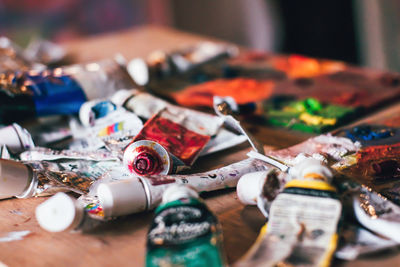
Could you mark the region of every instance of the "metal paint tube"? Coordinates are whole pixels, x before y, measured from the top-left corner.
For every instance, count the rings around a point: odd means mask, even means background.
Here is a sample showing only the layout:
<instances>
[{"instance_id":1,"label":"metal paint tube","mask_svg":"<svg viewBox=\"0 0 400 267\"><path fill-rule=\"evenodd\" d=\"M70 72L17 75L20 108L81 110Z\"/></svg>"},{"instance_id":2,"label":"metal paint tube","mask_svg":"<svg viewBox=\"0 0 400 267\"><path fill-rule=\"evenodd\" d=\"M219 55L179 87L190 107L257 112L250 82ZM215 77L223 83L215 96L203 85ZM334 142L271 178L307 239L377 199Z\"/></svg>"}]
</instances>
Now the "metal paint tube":
<instances>
[{"instance_id":1,"label":"metal paint tube","mask_svg":"<svg viewBox=\"0 0 400 267\"><path fill-rule=\"evenodd\" d=\"M217 219L200 199L196 191L188 187L175 185L168 188L163 195L162 202L155 211L155 215L147 236L146 266L150 267L163 265L174 266L206 266L215 267L226 266L226 260L223 253L222 242L222 229Z\"/></svg>"},{"instance_id":2,"label":"metal paint tube","mask_svg":"<svg viewBox=\"0 0 400 267\"><path fill-rule=\"evenodd\" d=\"M105 216L108 217L125 215L142 211L154 209L160 202L164 191L173 184L184 184L192 187L198 192L212 191L227 188L235 187L240 177L247 173L265 170L268 168L262 162L252 159L246 159L218 169L202 173L183 175L161 175L157 176L133 178L109 183L105 183L99 184L97 192L101 205L104 209Z\"/></svg>"},{"instance_id":3,"label":"metal paint tube","mask_svg":"<svg viewBox=\"0 0 400 267\"><path fill-rule=\"evenodd\" d=\"M235 266L274 266L279 265L304 266L329 266L331 260L337 244L338 238L337 232L342 210L342 206L336 193L336 189L330 185L332 174L329 169L314 159L307 159L296 165L298 176L286 184L284 190L272 201L268 222L261 230L258 239L242 259Z\"/></svg>"},{"instance_id":4,"label":"metal paint tube","mask_svg":"<svg viewBox=\"0 0 400 267\"><path fill-rule=\"evenodd\" d=\"M131 172L140 175L170 174L178 172L192 165L211 138L206 129L195 123L195 120L182 114L176 114L166 109L159 112L146 122L139 134L133 139L131 144L125 149L124 156L124 163Z\"/></svg>"},{"instance_id":5,"label":"metal paint tube","mask_svg":"<svg viewBox=\"0 0 400 267\"><path fill-rule=\"evenodd\" d=\"M0 81L1 85L0 90L0 111L2 115L0 119L5 122L19 120L25 120L31 118L51 115L70 114L78 113L80 107L85 101L102 97L109 97L119 89L136 87L134 82L126 70L125 66L121 65L115 60L105 60L86 64L80 64L47 70L41 72L32 70L28 71L5 74L0 77Z\"/></svg>"},{"instance_id":6,"label":"metal paint tube","mask_svg":"<svg viewBox=\"0 0 400 267\"><path fill-rule=\"evenodd\" d=\"M58 192L62 192L73 191L80 194L88 193L98 179L102 178L108 170L117 166L122 167L119 162L113 161L104 161L68 160L54 162L46 161L30 161L20 162L0 159L0 198L9 198L14 197L23 198L27 198L35 196L43 196L52 195Z\"/></svg>"}]
</instances>

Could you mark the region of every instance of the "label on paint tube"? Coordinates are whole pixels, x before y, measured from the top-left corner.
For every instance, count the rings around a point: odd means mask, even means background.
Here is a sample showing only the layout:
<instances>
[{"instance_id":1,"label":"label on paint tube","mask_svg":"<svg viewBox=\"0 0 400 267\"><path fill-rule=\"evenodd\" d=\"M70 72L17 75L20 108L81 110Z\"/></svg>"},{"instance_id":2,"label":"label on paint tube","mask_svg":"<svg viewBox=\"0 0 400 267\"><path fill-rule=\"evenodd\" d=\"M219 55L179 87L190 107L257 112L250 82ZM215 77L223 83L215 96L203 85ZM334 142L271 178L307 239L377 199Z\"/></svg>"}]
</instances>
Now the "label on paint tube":
<instances>
[{"instance_id":1,"label":"label on paint tube","mask_svg":"<svg viewBox=\"0 0 400 267\"><path fill-rule=\"evenodd\" d=\"M140 131L143 127L143 123L134 113L127 111L123 108L119 108L105 116L97 119L92 123L93 125L89 127L82 127L76 120L71 120L70 124L74 137L74 141L69 146L70 149L81 150L94 150L105 146L118 158L122 159L124 149Z\"/></svg>"},{"instance_id":2,"label":"label on paint tube","mask_svg":"<svg viewBox=\"0 0 400 267\"><path fill-rule=\"evenodd\" d=\"M207 208L203 203L194 198L184 198L163 204L156 209L156 214L148 234L147 245L146 266L150 267L163 265L164 263L173 266L224 266L224 261L222 256L222 237L220 227L216 218Z\"/></svg>"},{"instance_id":3,"label":"label on paint tube","mask_svg":"<svg viewBox=\"0 0 400 267\"><path fill-rule=\"evenodd\" d=\"M309 181L305 180L292 180L286 186L283 192L278 195L271 205L269 220L267 224L263 227L255 244L245 256L238 266L273 266L281 264L287 264L293 266L328 266L336 247L338 237L337 233L338 223L341 217L342 206L336 195L334 188L325 182L314 180Z\"/></svg>"},{"instance_id":4,"label":"label on paint tube","mask_svg":"<svg viewBox=\"0 0 400 267\"><path fill-rule=\"evenodd\" d=\"M178 172L192 165L211 137L208 135L199 134L203 130L200 125L195 125L191 119L183 115L172 114L166 109L160 112L147 121L142 129L137 136L133 139L132 144L127 147L124 153L124 163L131 172L141 175L170 174Z\"/></svg>"}]
</instances>

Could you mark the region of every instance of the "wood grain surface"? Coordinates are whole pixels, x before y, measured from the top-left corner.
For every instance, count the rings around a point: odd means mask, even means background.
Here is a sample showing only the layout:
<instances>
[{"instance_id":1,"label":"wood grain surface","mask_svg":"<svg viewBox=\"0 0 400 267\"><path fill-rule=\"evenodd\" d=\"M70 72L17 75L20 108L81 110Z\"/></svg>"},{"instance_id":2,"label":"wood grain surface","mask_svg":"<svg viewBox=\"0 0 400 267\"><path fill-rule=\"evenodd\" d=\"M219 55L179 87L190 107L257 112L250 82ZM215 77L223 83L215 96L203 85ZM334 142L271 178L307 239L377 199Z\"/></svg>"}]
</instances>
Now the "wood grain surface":
<instances>
[{"instance_id":1,"label":"wood grain surface","mask_svg":"<svg viewBox=\"0 0 400 267\"><path fill-rule=\"evenodd\" d=\"M34 214L35 207L47 198L33 198L31 199L12 199L0 201L0 237L4 236L11 231L19 231L28 230L32 232L22 240L9 242L0 242L0 262L8 266L144 266L146 233L153 213L147 212L124 217L103 225L88 233L71 232L59 233L50 233L41 229L35 219ZM70 54L75 62L84 62L111 57L120 52L127 58L142 57L157 49L168 51L196 43L202 40L212 39L165 28L150 26L64 43L64 46ZM238 201L235 191L231 189L214 192L203 195L208 206L218 217L222 225L224 237L224 245L229 263L233 263L247 251L256 238L260 227L264 224L264 219L255 207L245 207ZM310 135L282 130L265 128L255 125L248 125L251 131L270 149L287 147L306 139ZM246 152L250 150L249 146L243 145L232 149L201 158L197 162L194 171L201 171L219 167L244 159ZM400 252L396 249L391 251L370 256L351 262L332 262L336 266L400 266ZM395 106L391 112L400 112L400 106Z\"/></svg>"}]
</instances>

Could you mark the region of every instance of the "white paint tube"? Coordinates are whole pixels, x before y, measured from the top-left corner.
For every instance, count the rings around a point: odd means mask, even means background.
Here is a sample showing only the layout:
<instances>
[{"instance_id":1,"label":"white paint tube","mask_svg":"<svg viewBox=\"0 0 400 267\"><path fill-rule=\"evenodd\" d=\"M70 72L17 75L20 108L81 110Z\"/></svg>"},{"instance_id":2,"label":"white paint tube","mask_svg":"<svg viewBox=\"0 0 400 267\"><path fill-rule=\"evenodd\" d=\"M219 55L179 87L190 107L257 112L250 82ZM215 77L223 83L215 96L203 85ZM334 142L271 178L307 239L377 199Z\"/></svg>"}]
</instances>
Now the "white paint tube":
<instances>
[{"instance_id":1,"label":"white paint tube","mask_svg":"<svg viewBox=\"0 0 400 267\"><path fill-rule=\"evenodd\" d=\"M104 213L106 217L113 216L119 216L151 209L155 208L160 202L165 189L174 184L185 184L192 187L198 192L212 191L226 188L235 187L240 177L246 173L264 170L267 168L262 162L252 159L248 159L226 166L222 168L202 173L185 175L169 175L146 177L135 178L109 183L99 184L97 192L101 205L104 209Z\"/></svg>"}]
</instances>

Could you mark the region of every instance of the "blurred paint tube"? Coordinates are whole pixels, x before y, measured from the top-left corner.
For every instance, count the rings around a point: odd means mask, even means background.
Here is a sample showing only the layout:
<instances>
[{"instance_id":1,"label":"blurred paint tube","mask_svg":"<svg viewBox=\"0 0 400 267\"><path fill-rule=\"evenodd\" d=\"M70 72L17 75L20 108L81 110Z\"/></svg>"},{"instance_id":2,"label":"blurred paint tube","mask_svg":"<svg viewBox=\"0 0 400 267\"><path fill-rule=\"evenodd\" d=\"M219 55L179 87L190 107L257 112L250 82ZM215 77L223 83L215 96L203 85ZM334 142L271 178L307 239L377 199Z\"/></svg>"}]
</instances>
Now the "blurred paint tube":
<instances>
[{"instance_id":1,"label":"blurred paint tube","mask_svg":"<svg viewBox=\"0 0 400 267\"><path fill-rule=\"evenodd\" d=\"M29 132L25 129L15 123L11 125L7 126L0 129L0 145L6 145L10 152L16 154L28 149L34 148L35 146L31 136Z\"/></svg>"},{"instance_id":2,"label":"blurred paint tube","mask_svg":"<svg viewBox=\"0 0 400 267\"><path fill-rule=\"evenodd\" d=\"M226 260L223 252L222 243L222 229L215 215L212 214L205 204L199 197L197 192L191 188L183 185L176 185L168 188L163 195L162 202L157 208L151 226L147 235L147 243L146 266L153 267L165 265L174 266L202 266L217 267L226 266Z\"/></svg>"},{"instance_id":3,"label":"blurred paint tube","mask_svg":"<svg viewBox=\"0 0 400 267\"><path fill-rule=\"evenodd\" d=\"M92 201L92 194L97 194L92 191L88 197L89 200L85 200L86 208L90 204L96 216L81 216L81 212L72 212L73 216L63 218L56 220L47 219L47 214L63 214L66 206L76 208L77 204L71 205L71 198L63 198L54 204L41 206L42 219L38 219L43 228L50 231L60 231L78 229L84 224L88 225L92 224L93 219L100 220L107 220L117 216L121 216L153 209L157 207L161 202L164 191L168 188L174 185L187 185L193 187L198 193L234 187L241 176L246 173L256 171L265 170L266 166L263 163L253 159L247 159L219 169L203 173L187 175L160 176L148 177L132 177L124 168L118 167L110 168L110 171L102 177L102 182L97 185L97 193L98 202ZM68 208L74 211L76 209ZM81 199L85 199L84 195ZM67 219L67 223L63 222Z\"/></svg>"},{"instance_id":4,"label":"blurred paint tube","mask_svg":"<svg viewBox=\"0 0 400 267\"><path fill-rule=\"evenodd\" d=\"M238 48L235 46L223 44L219 44L210 42L201 42L196 45L175 51L168 53L158 50L151 53L147 58L146 63L148 67L147 73L148 77L147 81L159 80L173 75L180 74L190 71L200 66L221 58L234 56L238 54ZM128 69L133 73L139 73L143 69L142 64L135 64L130 67L128 63Z\"/></svg>"},{"instance_id":5,"label":"blurred paint tube","mask_svg":"<svg viewBox=\"0 0 400 267\"><path fill-rule=\"evenodd\" d=\"M80 124L73 120L70 122L70 126L73 133L74 139L69 145L69 149L80 150L94 150L105 146L114 154L121 159L123 158L123 151L125 148L140 131L143 127L143 124L137 115L122 108L111 110L106 107L104 111L98 112L90 123L91 125L83 128ZM92 110L97 108L96 102L88 102L83 105L80 112L81 121L90 121L87 118L96 113ZM106 106L102 100L99 106ZM93 107L93 108L87 108L87 104Z\"/></svg>"},{"instance_id":6,"label":"blurred paint tube","mask_svg":"<svg viewBox=\"0 0 400 267\"><path fill-rule=\"evenodd\" d=\"M342 229L340 235L343 240L343 245L339 247L335 253L335 257L344 260L354 260L359 257L365 255L373 253L377 253L389 249L393 249L400 245L399 243L394 241L375 234L358 226L353 225L349 225Z\"/></svg>"},{"instance_id":7,"label":"blurred paint tube","mask_svg":"<svg viewBox=\"0 0 400 267\"><path fill-rule=\"evenodd\" d=\"M139 116L147 120L162 110L167 108L172 113L179 114L188 117L193 123L206 131L205 133L212 137L210 141L202 151L201 155L212 153L238 145L246 141L246 136L229 131L221 127L223 123L223 119L217 116L173 105L159 98L147 93L134 90L119 90L110 100L118 106L122 106L138 115Z\"/></svg>"},{"instance_id":8,"label":"blurred paint tube","mask_svg":"<svg viewBox=\"0 0 400 267\"><path fill-rule=\"evenodd\" d=\"M126 70L125 66L121 65L115 60L110 59L97 62L68 66L39 72L33 70L22 72L11 73L0 76L1 85L0 90L0 105L1 121L6 122L21 120L42 116L78 113L81 105L87 100L110 96L119 89L135 87L135 83Z\"/></svg>"},{"instance_id":9,"label":"blurred paint tube","mask_svg":"<svg viewBox=\"0 0 400 267\"><path fill-rule=\"evenodd\" d=\"M125 108L133 112L137 115L147 120L151 118L162 110L167 109L172 114L179 117L184 118L199 129L201 129L203 134L212 136L216 135L223 123L223 120L217 116L193 110L173 105L159 98L147 93L136 91L138 90L120 90L112 96L111 101L117 105Z\"/></svg>"},{"instance_id":10,"label":"blurred paint tube","mask_svg":"<svg viewBox=\"0 0 400 267\"><path fill-rule=\"evenodd\" d=\"M22 198L27 198L35 196L42 196L51 195L60 192L72 191L80 194L84 194L89 192L96 180L100 179L109 169L117 165L121 166L119 162L113 161L104 161L70 160L59 161L55 162L47 161L37 161L19 162L10 160L0 159L0 199L15 197Z\"/></svg>"},{"instance_id":11,"label":"blurred paint tube","mask_svg":"<svg viewBox=\"0 0 400 267\"><path fill-rule=\"evenodd\" d=\"M332 174L330 170L319 161L314 159L306 159L293 167L297 169L297 176L286 184L284 190L276 196L271 205L268 222L261 230L258 239L242 259L235 266L274 266L279 265L302 266L329 266L331 260L337 245L338 237L337 230L342 211L342 206L336 193L336 189L330 185Z\"/></svg>"},{"instance_id":12,"label":"blurred paint tube","mask_svg":"<svg viewBox=\"0 0 400 267\"><path fill-rule=\"evenodd\" d=\"M125 149L124 156L124 165L133 173L140 175L149 175L177 173L184 169L188 168L192 165L211 138L208 130L200 125L196 124L197 119L181 114L174 113L167 109L164 109L147 121L137 136L133 139L131 144ZM202 125L206 124L205 120Z\"/></svg>"},{"instance_id":13,"label":"blurred paint tube","mask_svg":"<svg viewBox=\"0 0 400 267\"><path fill-rule=\"evenodd\" d=\"M47 148L39 147L24 152L20 154L20 159L26 161L42 161L40 160L50 161L63 159L76 160L82 160L103 161L116 161L119 159L111 154L113 153L106 150L86 151L64 150L54 150Z\"/></svg>"},{"instance_id":14,"label":"blurred paint tube","mask_svg":"<svg viewBox=\"0 0 400 267\"><path fill-rule=\"evenodd\" d=\"M360 186L353 196L353 206L354 214L359 223L371 231L394 241L400 244L400 207L380 194L373 191L368 187L364 186Z\"/></svg>"}]
</instances>

